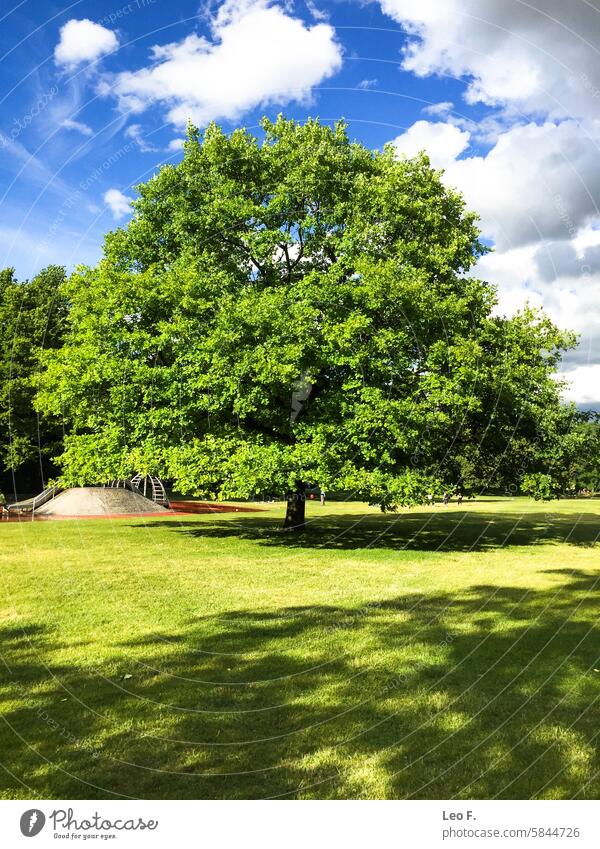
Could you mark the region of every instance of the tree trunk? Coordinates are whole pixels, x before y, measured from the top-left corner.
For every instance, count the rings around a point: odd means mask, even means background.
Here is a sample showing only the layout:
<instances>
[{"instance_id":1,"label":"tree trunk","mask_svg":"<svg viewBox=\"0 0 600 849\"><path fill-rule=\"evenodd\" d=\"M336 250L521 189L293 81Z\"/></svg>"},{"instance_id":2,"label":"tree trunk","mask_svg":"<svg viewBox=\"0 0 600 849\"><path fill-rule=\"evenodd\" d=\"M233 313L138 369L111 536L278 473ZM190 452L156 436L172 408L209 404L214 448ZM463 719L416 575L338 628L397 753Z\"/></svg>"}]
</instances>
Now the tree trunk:
<instances>
[{"instance_id":1,"label":"tree trunk","mask_svg":"<svg viewBox=\"0 0 600 849\"><path fill-rule=\"evenodd\" d=\"M306 499L304 482L297 481L295 489L287 492L287 508L283 528L285 530L300 532L304 531L306 527L305 520L305 503Z\"/></svg>"}]
</instances>

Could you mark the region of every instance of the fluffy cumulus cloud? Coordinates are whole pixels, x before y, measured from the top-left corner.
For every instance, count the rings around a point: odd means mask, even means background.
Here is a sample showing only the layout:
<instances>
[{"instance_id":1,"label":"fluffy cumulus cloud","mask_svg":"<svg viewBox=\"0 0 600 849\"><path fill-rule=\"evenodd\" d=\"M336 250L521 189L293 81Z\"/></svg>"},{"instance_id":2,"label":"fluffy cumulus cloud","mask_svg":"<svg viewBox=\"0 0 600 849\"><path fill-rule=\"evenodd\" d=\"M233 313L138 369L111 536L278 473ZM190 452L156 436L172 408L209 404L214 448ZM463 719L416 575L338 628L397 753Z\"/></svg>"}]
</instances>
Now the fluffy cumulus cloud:
<instances>
[{"instance_id":1,"label":"fluffy cumulus cloud","mask_svg":"<svg viewBox=\"0 0 600 849\"><path fill-rule=\"evenodd\" d=\"M398 153L411 157L424 150L428 153L432 166L436 168L448 168L469 145L470 137L469 132L451 124L419 120L405 132L396 138L393 143Z\"/></svg>"},{"instance_id":2,"label":"fluffy cumulus cloud","mask_svg":"<svg viewBox=\"0 0 600 849\"><path fill-rule=\"evenodd\" d=\"M93 61L114 50L118 47L118 40L114 32L88 19L70 19L60 30L60 37L54 51L54 57L57 64L69 68L73 68L81 64Z\"/></svg>"},{"instance_id":3,"label":"fluffy cumulus cloud","mask_svg":"<svg viewBox=\"0 0 600 849\"><path fill-rule=\"evenodd\" d=\"M597 409L599 392L596 387L600 386L600 364L577 367L567 374L570 384L567 390L566 394L569 399L581 404Z\"/></svg>"},{"instance_id":4,"label":"fluffy cumulus cloud","mask_svg":"<svg viewBox=\"0 0 600 849\"><path fill-rule=\"evenodd\" d=\"M597 166L598 150L600 143L600 121L583 124L573 121L517 124L499 135L494 145L483 155L467 155L472 133L451 123L419 120L393 141L398 152L413 155L420 150L427 151L434 167L445 168L444 180L462 191L469 206L479 212L483 234L493 240L499 251L547 240L570 240L583 227L598 217L600 206L600 170Z\"/></svg>"},{"instance_id":5,"label":"fluffy cumulus cloud","mask_svg":"<svg viewBox=\"0 0 600 849\"><path fill-rule=\"evenodd\" d=\"M131 206L130 208L131 199L123 194L121 191L115 188L111 188L105 192L103 198L105 202L110 209L115 220L120 220L131 212Z\"/></svg>"},{"instance_id":6,"label":"fluffy cumulus cloud","mask_svg":"<svg viewBox=\"0 0 600 849\"><path fill-rule=\"evenodd\" d=\"M193 33L180 41L152 48L152 64L139 70L119 74L111 84L110 91L117 95L124 109L140 112L155 103L166 107L168 120L180 128L190 119L202 125L213 119L236 119L251 108L271 103L283 104L295 100L305 102L314 86L337 71L341 65L341 50L330 25L322 22L309 26L269 0L228 0L211 20L211 40Z\"/></svg>"},{"instance_id":7,"label":"fluffy cumulus cloud","mask_svg":"<svg viewBox=\"0 0 600 849\"><path fill-rule=\"evenodd\" d=\"M405 27L412 37L404 53L404 67L423 77L437 72L468 78L467 97L468 101L492 104L511 104L528 112L539 112L554 118L567 117L592 117L597 114L600 101L600 63L597 58L600 39L600 16L597 2L566 2L562 0L539 0L534 4L512 0L380 0L383 11Z\"/></svg>"},{"instance_id":8,"label":"fluffy cumulus cloud","mask_svg":"<svg viewBox=\"0 0 600 849\"><path fill-rule=\"evenodd\" d=\"M588 366L594 362L600 362L600 336L596 333L600 323L600 271L589 264L590 256L597 256L600 244L583 248L581 234L593 239L600 237L600 232L587 229L574 239L557 242L544 242L502 251L495 251L481 259L475 271L477 275L498 284L499 312L511 314L527 301L533 306L542 307L559 326L570 329L579 334L580 344L574 351L566 353L565 364L567 369ZM562 252L568 253L568 265L554 262L553 253L559 244ZM594 391L600 401L600 390L595 386Z\"/></svg>"},{"instance_id":9,"label":"fluffy cumulus cloud","mask_svg":"<svg viewBox=\"0 0 600 849\"><path fill-rule=\"evenodd\" d=\"M565 358L565 374L571 381L570 397L582 403L600 403L599 369L600 341L595 331L600 324L600 170L597 166L600 144L600 65L598 58L600 39L600 10L597 3L564 3L560 0L540 0L535 5L511 0L380 0L383 11L402 24L410 36L403 53L403 68L421 76L446 73L465 80L464 100L490 107L478 125L460 118L443 107L423 110L430 120L420 120L393 141L398 151L411 154L420 148L427 150L434 166L445 168L444 181L462 191L469 206L480 213L483 233L494 243L495 251L481 260L475 273L498 284L501 311L511 313L526 302L543 307L560 326L578 331L581 341L578 349Z\"/></svg>"}]
</instances>

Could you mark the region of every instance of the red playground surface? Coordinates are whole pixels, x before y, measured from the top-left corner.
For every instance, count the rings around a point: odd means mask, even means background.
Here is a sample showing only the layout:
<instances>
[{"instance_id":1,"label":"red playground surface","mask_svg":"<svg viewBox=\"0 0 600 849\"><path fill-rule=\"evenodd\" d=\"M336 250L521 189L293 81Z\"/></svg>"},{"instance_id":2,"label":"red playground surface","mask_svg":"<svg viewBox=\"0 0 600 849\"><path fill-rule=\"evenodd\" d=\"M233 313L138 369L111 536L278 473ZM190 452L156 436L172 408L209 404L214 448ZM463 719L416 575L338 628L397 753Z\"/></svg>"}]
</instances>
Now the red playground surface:
<instances>
[{"instance_id":1,"label":"red playground surface","mask_svg":"<svg viewBox=\"0 0 600 849\"><path fill-rule=\"evenodd\" d=\"M2 521L15 522L48 521L74 519L108 519L131 518L155 518L193 514L241 512L261 512L261 508L230 504L210 502L176 500L170 502L169 510L157 512L123 513L112 513L77 515L54 515L11 514L3 517Z\"/></svg>"}]
</instances>

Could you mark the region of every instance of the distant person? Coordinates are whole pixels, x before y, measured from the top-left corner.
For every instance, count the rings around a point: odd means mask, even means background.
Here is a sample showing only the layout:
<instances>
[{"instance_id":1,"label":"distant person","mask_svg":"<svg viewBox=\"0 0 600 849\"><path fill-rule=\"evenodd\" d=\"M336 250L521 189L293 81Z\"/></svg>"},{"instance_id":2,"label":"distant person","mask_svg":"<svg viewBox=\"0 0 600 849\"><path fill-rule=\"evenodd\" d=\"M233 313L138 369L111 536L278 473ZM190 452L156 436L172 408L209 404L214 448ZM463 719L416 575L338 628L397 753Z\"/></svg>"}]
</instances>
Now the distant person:
<instances>
[{"instance_id":1,"label":"distant person","mask_svg":"<svg viewBox=\"0 0 600 849\"><path fill-rule=\"evenodd\" d=\"M444 492L443 495L443 503L446 507L448 505L450 498L449 494L448 492Z\"/></svg>"},{"instance_id":2,"label":"distant person","mask_svg":"<svg viewBox=\"0 0 600 849\"><path fill-rule=\"evenodd\" d=\"M461 491L458 491L457 494L457 505L460 506L462 505L463 497L463 495Z\"/></svg>"},{"instance_id":3,"label":"distant person","mask_svg":"<svg viewBox=\"0 0 600 849\"><path fill-rule=\"evenodd\" d=\"M325 492L322 488L320 491L320 500L321 506L324 506L325 504L326 493Z\"/></svg>"},{"instance_id":4,"label":"distant person","mask_svg":"<svg viewBox=\"0 0 600 849\"><path fill-rule=\"evenodd\" d=\"M432 493L428 493L427 496L427 500L429 505L433 505L434 501L434 498Z\"/></svg>"}]
</instances>

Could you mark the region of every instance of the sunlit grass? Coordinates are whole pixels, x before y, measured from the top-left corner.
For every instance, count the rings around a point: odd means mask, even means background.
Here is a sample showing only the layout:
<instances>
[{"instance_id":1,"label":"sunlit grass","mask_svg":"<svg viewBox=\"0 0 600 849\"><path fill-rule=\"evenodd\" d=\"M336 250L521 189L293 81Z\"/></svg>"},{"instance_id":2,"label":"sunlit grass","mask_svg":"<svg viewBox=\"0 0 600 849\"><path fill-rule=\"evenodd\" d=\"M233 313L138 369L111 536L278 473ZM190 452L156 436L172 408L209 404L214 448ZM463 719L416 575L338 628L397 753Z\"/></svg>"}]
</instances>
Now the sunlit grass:
<instances>
[{"instance_id":1,"label":"sunlit grass","mask_svg":"<svg viewBox=\"0 0 600 849\"><path fill-rule=\"evenodd\" d=\"M283 505L259 505L264 512L147 519L64 521L0 525L1 650L0 792L4 798L114 796L193 798L299 797L303 798L598 797L600 663L597 535L600 528L600 502L592 500L541 505L524 499L489 499L385 515L362 504L308 504L309 531L298 540L279 531Z\"/></svg>"}]
</instances>

